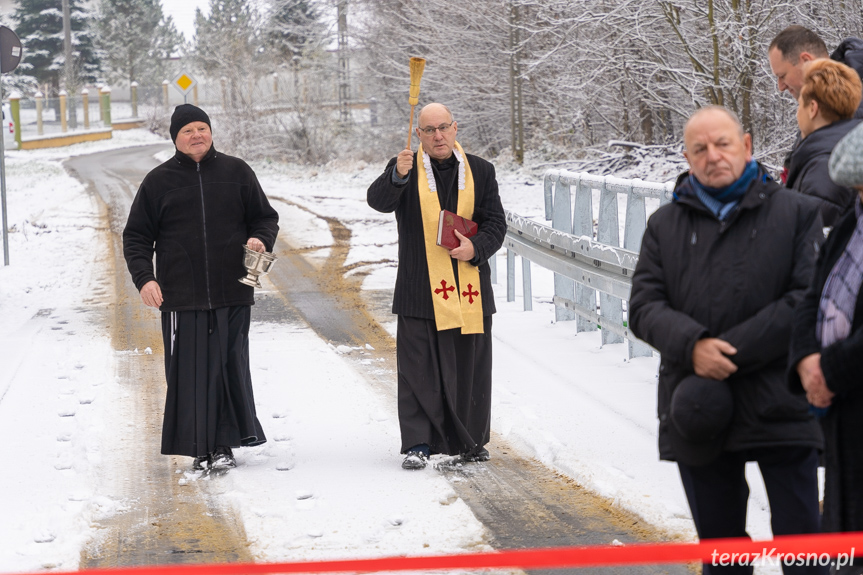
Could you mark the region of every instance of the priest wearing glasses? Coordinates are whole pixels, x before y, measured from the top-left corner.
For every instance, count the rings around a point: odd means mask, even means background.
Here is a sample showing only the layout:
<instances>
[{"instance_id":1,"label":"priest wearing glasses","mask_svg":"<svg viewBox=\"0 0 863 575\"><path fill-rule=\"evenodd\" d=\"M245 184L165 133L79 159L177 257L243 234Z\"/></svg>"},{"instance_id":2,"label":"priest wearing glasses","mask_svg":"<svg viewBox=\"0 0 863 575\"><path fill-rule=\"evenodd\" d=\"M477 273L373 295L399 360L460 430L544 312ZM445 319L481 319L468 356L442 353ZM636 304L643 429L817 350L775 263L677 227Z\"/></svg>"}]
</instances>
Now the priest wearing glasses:
<instances>
[{"instance_id":1,"label":"priest wearing glasses","mask_svg":"<svg viewBox=\"0 0 863 575\"><path fill-rule=\"evenodd\" d=\"M456 140L458 125L448 107L434 102L420 110L416 131L421 144L416 153L406 148L390 161L381 176L368 188L367 201L372 208L385 213L395 212L399 239L399 262L392 310L397 316L398 409L401 435L402 468L423 470L431 454L460 455L464 461L487 461L490 455L485 446L489 442L492 374L492 318L495 308L488 261L500 249L507 229L492 163L466 153ZM469 238L455 231L459 244L453 250L437 245L440 210L447 210L477 223L476 233Z\"/></svg>"}]
</instances>

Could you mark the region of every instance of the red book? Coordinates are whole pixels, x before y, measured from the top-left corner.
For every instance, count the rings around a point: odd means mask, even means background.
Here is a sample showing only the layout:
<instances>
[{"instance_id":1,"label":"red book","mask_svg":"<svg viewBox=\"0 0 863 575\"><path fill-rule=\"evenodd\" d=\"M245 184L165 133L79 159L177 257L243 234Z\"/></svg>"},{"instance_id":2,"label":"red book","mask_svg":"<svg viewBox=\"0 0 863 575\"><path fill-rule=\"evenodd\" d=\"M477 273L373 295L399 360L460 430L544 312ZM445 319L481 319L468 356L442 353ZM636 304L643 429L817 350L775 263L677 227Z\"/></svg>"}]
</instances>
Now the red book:
<instances>
[{"instance_id":1,"label":"red book","mask_svg":"<svg viewBox=\"0 0 863 575\"><path fill-rule=\"evenodd\" d=\"M454 249L460 245L460 241L455 235L453 230L457 230L464 236L469 238L476 234L478 226L475 222L447 210L441 210L439 218L439 223L436 244L451 250Z\"/></svg>"}]
</instances>

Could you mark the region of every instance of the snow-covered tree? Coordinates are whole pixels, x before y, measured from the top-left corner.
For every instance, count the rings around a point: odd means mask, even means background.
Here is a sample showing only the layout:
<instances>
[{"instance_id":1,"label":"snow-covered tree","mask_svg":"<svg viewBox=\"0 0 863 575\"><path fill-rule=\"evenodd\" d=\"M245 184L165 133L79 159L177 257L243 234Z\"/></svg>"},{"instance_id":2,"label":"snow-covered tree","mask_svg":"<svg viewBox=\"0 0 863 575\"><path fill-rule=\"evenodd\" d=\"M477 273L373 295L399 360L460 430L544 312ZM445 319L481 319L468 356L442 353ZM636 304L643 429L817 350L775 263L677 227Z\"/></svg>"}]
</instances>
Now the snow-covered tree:
<instances>
[{"instance_id":1,"label":"snow-covered tree","mask_svg":"<svg viewBox=\"0 0 863 575\"><path fill-rule=\"evenodd\" d=\"M827 0L817 3L788 0L476 0L467 11L457 0L362 0L362 25L357 28L359 41L369 57L368 79L385 110L380 115L385 118L407 119L407 65L410 55L427 58L421 101L438 100L450 104L459 120L460 135L490 153L508 148L519 130L524 130L525 147L554 155L576 156L584 146L604 147L609 140L646 144L680 144L683 122L697 107L720 103L737 112L746 128L754 134L757 155L775 158L789 146L795 132L795 103L778 93L766 57L767 46L778 32L790 24L801 24L818 32L832 49L843 37L862 34L863 4L860 0Z\"/></svg>"},{"instance_id":2,"label":"snow-covered tree","mask_svg":"<svg viewBox=\"0 0 863 575\"><path fill-rule=\"evenodd\" d=\"M23 76L32 77L36 83L54 93L59 91L64 73L65 61L62 4L61 0L19 0L14 15L16 23L15 29L22 42L23 48L23 56L16 73ZM94 48L92 31L93 15L84 9L82 0L69 0L71 15L72 46L74 63L74 78L81 82L94 82L100 73L100 64Z\"/></svg>"},{"instance_id":3,"label":"snow-covered tree","mask_svg":"<svg viewBox=\"0 0 863 575\"><path fill-rule=\"evenodd\" d=\"M324 43L330 39L330 35L326 25L321 20L322 12L325 7L312 0L271 0L268 5L267 16L265 26L265 40L267 45L277 57L280 63L290 63L320 49Z\"/></svg>"},{"instance_id":4,"label":"snow-covered tree","mask_svg":"<svg viewBox=\"0 0 863 575\"><path fill-rule=\"evenodd\" d=\"M136 81L143 85L159 85L170 73L166 70L168 59L182 50L184 43L170 16L164 17L159 0L102 0L98 14L97 41L108 78L114 80Z\"/></svg>"},{"instance_id":5,"label":"snow-covered tree","mask_svg":"<svg viewBox=\"0 0 863 575\"><path fill-rule=\"evenodd\" d=\"M198 66L208 77L221 80L224 85L223 103L227 108L242 109L251 105L254 89L259 79L266 73L267 65L263 36L261 32L260 15L250 3L244 0L210 0L209 15L205 17L199 8L196 12L196 27L194 59Z\"/></svg>"}]
</instances>

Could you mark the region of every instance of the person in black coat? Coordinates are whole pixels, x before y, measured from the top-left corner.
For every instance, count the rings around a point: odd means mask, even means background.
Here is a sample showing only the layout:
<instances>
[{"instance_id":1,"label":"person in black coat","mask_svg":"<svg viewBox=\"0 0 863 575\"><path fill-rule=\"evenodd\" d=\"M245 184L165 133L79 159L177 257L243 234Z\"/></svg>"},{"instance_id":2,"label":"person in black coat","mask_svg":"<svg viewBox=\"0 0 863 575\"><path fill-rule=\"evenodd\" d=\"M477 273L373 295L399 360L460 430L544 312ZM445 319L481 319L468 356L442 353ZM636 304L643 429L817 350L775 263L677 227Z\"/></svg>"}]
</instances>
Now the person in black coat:
<instances>
[{"instance_id":1,"label":"person in black coat","mask_svg":"<svg viewBox=\"0 0 863 575\"><path fill-rule=\"evenodd\" d=\"M814 31L799 25L792 25L782 30L772 41L768 49L768 58L770 67L777 80L777 87L780 92L787 91L795 100L799 99L803 83L804 69L807 64L818 59L828 58L846 65L855 70L859 77L863 78L863 40L853 37L845 39L832 53L828 53L826 44ZM801 142L799 133L791 149L785 158L781 179L783 183L787 182L791 154ZM863 101L862 100L852 116L856 119L863 119Z\"/></svg>"},{"instance_id":2,"label":"person in black coat","mask_svg":"<svg viewBox=\"0 0 863 575\"><path fill-rule=\"evenodd\" d=\"M835 184L828 174L828 162L831 152L840 139L862 122L852 117L861 100L861 81L857 73L846 65L827 59L818 59L807 64L804 68L804 75L798 103L797 119L802 140L791 153L786 186L802 193L816 197L820 200L822 216L825 226L832 227L851 205L856 194L853 189Z\"/></svg>"},{"instance_id":3,"label":"person in black coat","mask_svg":"<svg viewBox=\"0 0 863 575\"><path fill-rule=\"evenodd\" d=\"M495 308L488 261L499 250L507 230L493 165L477 156L464 154L456 140L458 126L447 106L430 103L420 111L416 131L421 143L417 154L406 148L388 163L382 175L373 182L366 193L369 206L383 213L395 212L398 227L399 261L392 310L397 315L398 406L404 469L423 469L432 453L460 455L467 461L486 461L490 456L485 446L490 436L492 350L491 321ZM477 222L477 233L468 239L457 232L460 244L451 251L435 243L442 208Z\"/></svg>"},{"instance_id":4,"label":"person in black coat","mask_svg":"<svg viewBox=\"0 0 863 575\"><path fill-rule=\"evenodd\" d=\"M721 106L699 109L688 121L683 135L690 171L678 177L674 202L659 208L648 221L632 283L629 311L633 333L660 351L658 402L660 459L677 462L699 538L746 537L746 510L749 491L743 472L747 461L757 461L763 476L771 506L774 535L819 532L817 472L818 452L824 444L819 427L803 399L790 393L784 379L793 314L810 280L817 249L823 239L821 216L812 199L777 185L751 155L751 140L733 114ZM705 562L703 573L752 573L751 565L728 566ZM786 573L822 573L819 567L784 567Z\"/></svg>"},{"instance_id":5,"label":"person in black coat","mask_svg":"<svg viewBox=\"0 0 863 575\"><path fill-rule=\"evenodd\" d=\"M851 210L836 224L819 255L812 284L796 313L790 349L788 377L792 390L804 394L820 415L826 441L823 529L829 532L846 532L863 531L863 394L863 227L863 191L859 191ZM863 126L859 126L839 142L830 158L830 174L838 183L863 189ZM863 573L863 563L858 562L840 573Z\"/></svg>"},{"instance_id":6,"label":"person in black coat","mask_svg":"<svg viewBox=\"0 0 863 575\"><path fill-rule=\"evenodd\" d=\"M815 32L799 25L792 25L782 30L771 42L768 48L768 59L771 70L777 79L777 87L780 92L787 91L795 100L799 98L803 83L804 69L808 63L818 59L827 58L846 65L855 70L859 77L863 78L863 40L853 37L843 40L833 53L829 53L825 43ZM861 102L852 117L863 120L863 102Z\"/></svg>"},{"instance_id":7,"label":"person in black coat","mask_svg":"<svg viewBox=\"0 0 863 575\"><path fill-rule=\"evenodd\" d=\"M176 146L176 155L147 174L135 196L123 234L123 247L128 269L145 305L161 309L167 383L168 387L162 435L162 454L192 456L194 468L235 466L232 447L259 445L267 440L256 416L249 364L250 306L254 304L254 289L237 281L246 275L243 244L260 253L273 248L278 230L278 214L270 205L252 169L242 160L217 152L212 143L209 116L201 109L187 103L174 109L169 130Z\"/></svg>"}]
</instances>

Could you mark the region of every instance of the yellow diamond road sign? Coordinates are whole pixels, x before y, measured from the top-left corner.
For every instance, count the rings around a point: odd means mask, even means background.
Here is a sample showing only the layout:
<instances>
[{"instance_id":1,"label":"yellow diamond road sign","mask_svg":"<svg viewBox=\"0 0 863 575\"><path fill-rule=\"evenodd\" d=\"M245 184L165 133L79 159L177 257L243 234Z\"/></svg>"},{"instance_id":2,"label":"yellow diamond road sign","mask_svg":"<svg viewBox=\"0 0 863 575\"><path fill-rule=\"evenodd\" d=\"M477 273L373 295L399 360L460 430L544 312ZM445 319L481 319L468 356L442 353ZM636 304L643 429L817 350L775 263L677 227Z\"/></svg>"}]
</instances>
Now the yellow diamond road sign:
<instances>
[{"instance_id":1,"label":"yellow diamond road sign","mask_svg":"<svg viewBox=\"0 0 863 575\"><path fill-rule=\"evenodd\" d=\"M197 83L197 81L187 74L182 73L175 78L174 77L173 84L175 88L176 88L184 95L188 94L194 87Z\"/></svg>"}]
</instances>

